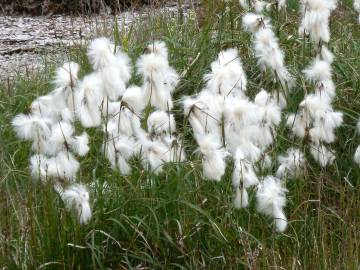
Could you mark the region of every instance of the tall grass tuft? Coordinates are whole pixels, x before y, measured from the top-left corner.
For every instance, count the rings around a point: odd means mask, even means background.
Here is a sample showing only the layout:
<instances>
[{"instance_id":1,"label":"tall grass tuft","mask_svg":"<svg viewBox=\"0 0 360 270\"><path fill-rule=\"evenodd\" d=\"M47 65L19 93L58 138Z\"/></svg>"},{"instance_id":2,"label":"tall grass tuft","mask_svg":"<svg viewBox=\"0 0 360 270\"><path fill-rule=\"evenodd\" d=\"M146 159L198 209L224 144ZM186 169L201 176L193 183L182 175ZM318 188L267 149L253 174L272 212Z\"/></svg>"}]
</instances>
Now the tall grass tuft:
<instances>
[{"instance_id":1,"label":"tall grass tuft","mask_svg":"<svg viewBox=\"0 0 360 270\"><path fill-rule=\"evenodd\" d=\"M199 12L191 11L188 18L184 20L162 14L140 19L126 32L118 26L117 44L126 44L126 51L134 64L150 41L160 39L167 44L170 63L182 77L173 94L174 106L172 111L177 124L176 130L185 146L187 162L164 164L163 173L157 174L141 166L141 160L135 158L130 161L131 173L125 176L112 169L100 146L105 141L101 129L88 129L91 147L87 156L79 158L80 166L77 177L89 187L92 218L88 224L80 225L74 212L69 211L50 183L40 184L32 181L28 165L31 154L31 143L18 140L10 124L16 114L25 113L34 99L49 92L54 86L50 83L56 67L48 66L29 76L20 76L13 82L0 85L0 266L10 269L31 269L35 268L70 269L190 268L266 269L271 268L300 269L358 269L360 262L360 224L359 191L360 167L352 160L360 139L356 132L356 125L359 118L360 90L359 76L360 34L356 15L349 1L342 1L331 17L331 40L328 46L336 56L333 66L333 79L337 94L332 103L333 108L343 112L343 125L335 131L336 141L331 145L337 156L332 164L323 169L313 158L303 143L292 135L283 118L270 152L273 162L264 174L275 174L280 164L276 159L291 147L302 148L307 161L300 176L295 173L287 181L287 204L284 210L288 220L288 229L283 233L276 233L270 219L256 211L256 193L250 190L248 208L238 210L233 206L232 161L228 161L221 183L204 181L200 155L195 151L197 147L191 127L182 112L181 97L199 93L204 86L203 75L209 73L210 66L221 50L233 47L237 49L247 76L247 94L252 100L262 88L269 90L274 88L273 80L259 70L249 34L244 32L241 25L242 10L236 1L218 2L208 1ZM304 96L312 91L313 85L305 80L301 72L314 56L311 43L297 36L300 19L297 1L288 1L286 12L268 11L267 16L271 16L274 31L285 54L285 62L296 82L289 96L285 113L295 113ZM70 49L67 58L80 64L79 80L92 71L84 47ZM135 74L128 83L141 85L141 77ZM76 126L77 131L82 131L81 126Z\"/></svg>"}]
</instances>

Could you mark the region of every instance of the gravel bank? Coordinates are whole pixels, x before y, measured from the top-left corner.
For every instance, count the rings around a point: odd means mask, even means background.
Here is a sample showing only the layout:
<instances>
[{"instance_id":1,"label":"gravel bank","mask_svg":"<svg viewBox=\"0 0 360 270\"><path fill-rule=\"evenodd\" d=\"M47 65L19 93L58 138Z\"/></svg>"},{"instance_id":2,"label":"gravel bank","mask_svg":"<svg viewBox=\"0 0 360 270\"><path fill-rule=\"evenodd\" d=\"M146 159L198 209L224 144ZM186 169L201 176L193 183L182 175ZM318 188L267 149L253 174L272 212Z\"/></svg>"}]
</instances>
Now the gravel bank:
<instances>
[{"instance_id":1,"label":"gravel bank","mask_svg":"<svg viewBox=\"0 0 360 270\"><path fill-rule=\"evenodd\" d=\"M114 24L114 17L110 15L99 15L87 17L74 17L63 15L48 17L0 16L0 80L7 80L12 78L18 73L23 74L31 71L37 68L44 63L44 57L49 61L59 62L64 60L59 58L60 52L65 52L67 47L81 43L98 35L106 29L111 30ZM139 17L146 16L150 11L146 8L140 11L129 11L121 13L116 17L119 27L127 27ZM156 12L176 15L179 7L175 4L168 4ZM188 3L182 6L183 14L188 14L189 10L194 6Z\"/></svg>"}]
</instances>

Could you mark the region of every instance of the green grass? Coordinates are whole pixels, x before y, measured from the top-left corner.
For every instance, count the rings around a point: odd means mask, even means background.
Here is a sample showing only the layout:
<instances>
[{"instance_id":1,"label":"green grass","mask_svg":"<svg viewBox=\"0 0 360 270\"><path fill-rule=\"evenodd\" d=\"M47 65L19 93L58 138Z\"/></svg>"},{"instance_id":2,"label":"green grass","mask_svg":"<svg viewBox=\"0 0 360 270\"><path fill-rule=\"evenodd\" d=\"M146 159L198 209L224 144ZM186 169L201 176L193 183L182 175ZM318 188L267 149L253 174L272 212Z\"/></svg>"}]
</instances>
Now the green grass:
<instances>
[{"instance_id":1,"label":"green grass","mask_svg":"<svg viewBox=\"0 0 360 270\"><path fill-rule=\"evenodd\" d=\"M178 124L178 130L186 143L189 161L181 164L168 164L163 174L156 176L142 168L139 161L133 160L133 174L125 177L112 170L101 152L102 132L96 129L88 130L91 137L91 152L82 160L78 179L85 183L98 182L91 194L93 218L87 226L79 226L72 213L65 210L64 205L52 187L33 182L29 174L30 144L17 139L10 125L11 119L18 113L25 112L34 98L50 91L54 67L48 66L37 73L0 85L0 269L221 269L358 269L360 262L360 168L353 163L352 157L360 137L355 131L356 121L360 115L360 29L349 2L344 1L331 19L332 36L330 47L337 57L333 67L338 93L333 107L345 113L345 123L337 132L338 139L332 146L337 152L336 163L322 170L307 152L306 175L301 179L290 179L286 185L289 190L286 211L290 225L284 234L275 233L270 219L256 212L254 193L251 193L251 206L247 209L237 210L232 207L231 163L221 183L208 182L202 178L200 157L192 152L196 149L189 124L185 122L178 103L174 110ZM250 36L241 30L241 14L234 0L234 7L227 13L223 4L211 6L212 1L208 1L208 16L199 29L195 14L189 21L163 16L150 16L138 22L126 33L121 30L116 36L134 60L139 56L147 43L154 39L162 39L169 45L170 61L180 73L200 54L176 90L175 99L201 91L203 77L221 48L238 47L249 81L249 95L254 96L262 87L270 91L275 88L271 81L261 76L250 46ZM311 46L307 43L303 51L303 41L296 36L299 19L295 1L290 1L288 14L272 14L274 29L278 32L281 46L286 54L286 61L297 78L296 91L291 94L287 110L294 112L306 91L313 92L313 87L304 81L300 71L311 61ZM274 158L291 146L304 147L282 124L275 143L269 151ZM91 71L83 48L72 48L66 56L82 65L82 75ZM274 173L277 166L276 161L268 173ZM101 184L106 181L110 190L104 190ZM132 82L141 83L135 75Z\"/></svg>"}]
</instances>

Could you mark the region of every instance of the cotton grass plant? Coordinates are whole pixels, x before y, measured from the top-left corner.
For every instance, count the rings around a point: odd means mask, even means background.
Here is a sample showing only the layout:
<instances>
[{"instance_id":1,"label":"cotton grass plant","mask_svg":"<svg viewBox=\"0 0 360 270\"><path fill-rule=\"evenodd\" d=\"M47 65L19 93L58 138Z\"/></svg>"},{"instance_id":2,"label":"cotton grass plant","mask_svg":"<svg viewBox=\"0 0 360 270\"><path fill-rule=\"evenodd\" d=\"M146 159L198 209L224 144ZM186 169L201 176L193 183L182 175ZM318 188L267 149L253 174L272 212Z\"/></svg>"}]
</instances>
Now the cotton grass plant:
<instances>
[{"instance_id":1,"label":"cotton grass plant","mask_svg":"<svg viewBox=\"0 0 360 270\"><path fill-rule=\"evenodd\" d=\"M359 167L353 159L358 145L353 122L357 118L357 83L350 79L356 77L357 30L354 26L354 16L342 17L343 3L338 4L339 14L330 13L332 39L329 44L312 42L308 35L297 35L302 16L295 12L294 2L287 1L288 9L277 12L275 2L259 13L250 8L260 25L271 21L271 26L248 32L243 29L242 18L246 15L236 1L227 1L213 16L209 15L201 31L191 21L178 24L179 20L152 20L122 37L122 42L101 38L89 43L87 49L77 49L70 59L79 63L78 72L74 72L76 64L67 64L48 80L49 73L44 72L40 80L19 81L14 87L17 94L9 98L6 90L2 92L1 136L4 160L1 164L1 241L0 264L39 268L62 265L72 268L173 268L176 264L187 268L256 267L356 269L358 262L358 210L358 183ZM16 141L9 125L15 113L23 113L22 118L30 119L28 143ZM36 98L57 87L64 106L49 106L52 95ZM274 70L284 66L291 76L291 87L287 81L280 82ZM256 41L257 31L266 29L266 41L259 50ZM38 166L33 182L28 180L30 158ZM292 115L304 125L287 124ZM48 81L56 81L60 71L64 71L61 81L50 85ZM66 168L66 172L51 169L52 164ZM76 220L69 215L68 211L76 213ZM30 111L25 109L36 99ZM353 35L342 35L345 29ZM283 92L285 98L278 100Z\"/></svg>"},{"instance_id":2,"label":"cotton grass plant","mask_svg":"<svg viewBox=\"0 0 360 270\"><path fill-rule=\"evenodd\" d=\"M36 154L30 158L31 173L34 179L40 179L44 182L52 181L55 189L69 209L74 208L79 216L80 223L87 223L91 217L91 210L89 204L89 194L85 186L81 184L73 184L80 166L72 151L81 156L85 156L89 150L89 138L86 132L78 136L73 135L75 131L74 122L78 120L83 128L94 128L103 125L104 141L102 148L113 169L118 169L123 176L131 173L129 160L136 156L140 156L143 165L157 174L161 172L163 164L167 162L185 161L185 153L180 142L175 135L176 125L174 118L170 111L173 107L173 102L171 97L180 77L168 62L168 53L165 43L156 41L149 45L146 53L139 58L136 65L137 71L143 78L143 83L140 87L131 85L127 89L127 84L131 76L130 58L106 38L98 38L90 43L87 55L94 71L78 81L79 65L73 62L65 64L57 70L56 77L54 81L56 89L47 95L36 99L31 105L31 114L18 114L11 122L19 138L32 141L32 149ZM141 127L142 122L146 124L146 129ZM64 190L63 185L72 184ZM147 114L143 114L146 108Z\"/></svg>"},{"instance_id":3,"label":"cotton grass plant","mask_svg":"<svg viewBox=\"0 0 360 270\"><path fill-rule=\"evenodd\" d=\"M46 96L40 97L33 101L30 107L30 113L26 114L19 114L13 119L12 124L18 136L23 139L32 141L32 149L35 154L30 159L30 166L31 174L34 180L40 180L44 183L49 181L53 184L55 189L63 199L68 208L74 206L81 223L87 223L91 217L91 212L89 204L89 194L85 187L86 186L74 184L80 164L73 154L74 152L79 156L85 156L89 150L89 139L86 132L76 137L74 124L77 104L74 102L76 94L74 88L78 79L77 75L80 67L75 63L66 63L57 70L56 76L54 82L56 88Z\"/></svg>"},{"instance_id":4,"label":"cotton grass plant","mask_svg":"<svg viewBox=\"0 0 360 270\"><path fill-rule=\"evenodd\" d=\"M226 164L226 158L231 156L234 161L234 168L232 180L235 191L234 204L236 208L247 207L249 203L247 189L260 184L256 169L256 163L262 163L264 167L271 165L271 160L266 151L273 142L277 127L281 120L281 109L276 100L264 90L260 91L252 102L246 95L247 79L239 55L235 49L229 49L219 53L218 58L211 65L211 72L203 77L206 82L205 88L195 97L188 97L183 100L184 112L191 125L202 156L203 176L211 180L220 181L225 172ZM259 195L259 201L261 211L275 218L283 218L285 215L263 210L279 199L284 201L283 193L275 191L264 197ZM280 181L267 181L262 184L264 189L275 187L275 190L282 189ZM277 231L284 231L287 226L283 224L277 224ZM277 208L282 211L283 203Z\"/></svg>"},{"instance_id":5,"label":"cotton grass plant","mask_svg":"<svg viewBox=\"0 0 360 270\"><path fill-rule=\"evenodd\" d=\"M303 70L305 78L308 82L315 84L315 89L314 93L306 95L304 99L299 105L299 111L295 114L290 114L287 120L287 124L298 137L305 139L309 138L311 142L310 149L313 158L323 167L333 163L335 158L333 151L329 149L327 144L333 143L336 139L335 134L335 129L341 126L343 122L343 116L342 112L335 111L332 107L332 102L335 96L335 85L332 79L332 70L331 65L334 60L334 55L322 44L329 42L330 37L329 18L330 14L336 7L336 1L302 1L302 11L303 19L300 27L299 34L303 31L309 35L311 41L318 45L315 50L316 56L310 65Z\"/></svg>"},{"instance_id":6,"label":"cotton grass plant","mask_svg":"<svg viewBox=\"0 0 360 270\"><path fill-rule=\"evenodd\" d=\"M142 77L142 86L128 85L132 75L132 68L129 57L106 38L98 38L91 42L87 54L94 71L78 81L79 66L75 63L67 63L57 71L55 82L56 89L48 95L38 98L31 104L31 114L15 116L13 125L19 137L33 141L32 150L38 153L30 158L32 176L46 182L49 178L67 206L76 210L81 223L87 223L91 216L88 193L84 185L70 185L67 190L62 190L62 183L74 183L80 165L70 151L76 152L80 156L85 156L89 150L89 138L85 132L79 136L74 136L74 123L77 119L84 128L102 127L104 135L102 150L112 167L124 175L131 175L130 159L140 157L142 165L156 174L161 173L165 163L186 161L186 156L182 144L175 135L176 127L174 116L171 112L174 106L172 95L180 79L175 69L169 65L167 48L164 42L154 40L136 62L136 73ZM261 89L252 101L246 96L247 78L237 49L222 50L211 66L211 72L204 76L205 86L197 96L183 98L184 114L190 123L202 157L203 175L205 179L220 181L227 167L227 159L231 157L234 163L232 181L235 192L234 204L237 209L249 206L248 188L256 187L258 211L274 218L277 231L284 232L287 222L283 209L286 203L284 181L289 176L300 176L305 163L304 155L300 150L291 148L278 159L279 165L276 174L279 178L261 175L273 162L267 151L272 145L282 118L282 111L286 106L286 99L295 82L284 62L284 54L268 20L258 9L256 13L246 13L242 19L244 30L251 33L253 49L259 68L264 75L269 71L275 83L271 93ZM329 13L336 8L336 1L324 2L319 0L302 1L302 20L299 32L306 34L318 45L316 58L303 72L307 80L316 85L315 93L306 95L296 114L289 114L287 124L298 137L311 139L310 152L323 168L333 163L336 156L326 145L335 141L335 130L344 122L342 113L333 110L331 104L335 94L335 86L332 80L331 64L334 58L332 54L323 44L329 42ZM62 101L58 106L57 99Z\"/></svg>"}]
</instances>

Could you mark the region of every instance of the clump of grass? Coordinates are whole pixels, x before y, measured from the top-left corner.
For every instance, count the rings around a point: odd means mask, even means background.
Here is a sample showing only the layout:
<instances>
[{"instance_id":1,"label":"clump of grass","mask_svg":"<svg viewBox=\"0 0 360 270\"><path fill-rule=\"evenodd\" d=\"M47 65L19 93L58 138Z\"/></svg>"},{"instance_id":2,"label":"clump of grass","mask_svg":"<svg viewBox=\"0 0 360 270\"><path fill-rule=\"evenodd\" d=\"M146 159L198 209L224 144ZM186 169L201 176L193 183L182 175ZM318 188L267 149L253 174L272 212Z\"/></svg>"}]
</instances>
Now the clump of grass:
<instances>
[{"instance_id":1,"label":"clump of grass","mask_svg":"<svg viewBox=\"0 0 360 270\"><path fill-rule=\"evenodd\" d=\"M356 23L356 14L352 12L350 4L345 1L334 15L332 21L332 40L329 45L337 58L334 64L334 80L337 86L337 94L333 107L344 112L344 125L336 131L337 139L333 146L337 154L334 164L324 169L309 157L304 177L288 183L289 195L285 210L289 220L289 229L283 234L274 234L267 218L256 213L252 192L249 208L239 211L232 208L231 169L226 170L222 183L205 182L202 177L199 157L191 154L196 147L191 138L191 130L181 113L177 113L178 131L185 135L190 154L188 163L166 165L165 174L155 175L137 166L136 159L130 176L123 176L112 170L98 147L93 147L87 157L82 159L79 175L83 182L100 182L94 188L93 220L81 228L49 185L42 186L32 182L28 171L29 145L16 139L10 124L11 119L18 113L24 112L34 98L48 92L52 87L49 82L55 68L49 68L29 77L19 77L13 84L1 85L0 112L0 240L0 264L10 269L23 268L147 268L268 268L272 267L298 269L354 269L358 268L360 241L359 234L360 168L351 160L359 139L354 133L359 111L359 81L353 79L359 77L360 31ZM231 46L239 49L247 76L249 96L254 96L260 88L272 89L272 80L264 80L260 74L250 45L250 37L240 28L239 11L235 0L231 8L233 15L226 14L225 5L206 8L210 13L200 29L193 13L188 20L158 16L140 21L127 33L121 32L117 35L133 60L138 58L148 41L161 38L168 44L171 64L180 72L187 71L176 90L174 112L180 112L179 97L199 92L202 87L202 78L220 50ZM302 58L300 52L310 46L297 38L298 14L293 8L296 4L290 1L287 16L281 14L273 21L274 29L278 30L280 45L286 53L286 62L296 78L295 90L290 96L287 111L294 112L310 86L302 78L300 72L313 56L306 52ZM284 125L280 125L273 149L274 157L297 143ZM88 74L89 68L84 49L70 51L71 59L81 64L81 69ZM96 130L90 130L91 145L101 145L104 136ZM111 192L106 193L102 184L106 181ZM133 77L132 82L139 82L139 78Z\"/></svg>"}]
</instances>

